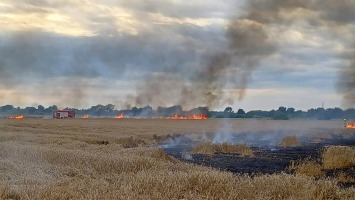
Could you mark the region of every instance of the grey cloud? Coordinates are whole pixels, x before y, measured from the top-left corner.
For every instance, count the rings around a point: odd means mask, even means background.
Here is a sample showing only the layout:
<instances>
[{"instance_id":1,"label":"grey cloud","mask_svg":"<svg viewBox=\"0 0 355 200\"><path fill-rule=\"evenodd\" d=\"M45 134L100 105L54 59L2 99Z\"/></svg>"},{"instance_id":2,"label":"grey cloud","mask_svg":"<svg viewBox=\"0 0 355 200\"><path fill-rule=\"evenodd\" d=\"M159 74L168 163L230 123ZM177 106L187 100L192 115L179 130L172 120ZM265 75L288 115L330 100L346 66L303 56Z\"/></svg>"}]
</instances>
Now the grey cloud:
<instances>
[{"instance_id":1,"label":"grey cloud","mask_svg":"<svg viewBox=\"0 0 355 200\"><path fill-rule=\"evenodd\" d=\"M144 105L148 104L153 105L179 104L191 106L204 105L212 107L233 103L235 100L243 98L254 71L261 63L282 50L279 46L281 42L278 37L270 37L269 32L275 26L282 26L286 29L292 26L295 22L306 22L306 27L319 29L323 28L331 33L337 29L354 23L354 2L350 0L337 1L305 0L248 0L243 13L235 18L230 18L224 34L223 27L215 25L204 27L200 27L186 23L182 24L171 23L163 25L154 24L150 17L150 13L159 13L164 16L181 19L188 18L224 18L233 15L224 11L234 4L229 1L220 3L205 3L199 4L160 0L149 2L140 0L130 1L117 0L108 2L113 6L128 8L139 21L138 35L128 35L117 31L116 18L106 13L95 15L91 13L81 13L86 27L90 27L98 35L91 37L68 37L42 32L26 32L18 33L10 37L1 36L0 40L4 41L0 46L0 85L10 84L7 80L13 82L22 81L25 77L33 78L71 76L90 78L101 76L114 79L142 78L137 83L137 88L134 103ZM74 2L28 1L17 1L18 5L24 2L38 8L53 8L65 10L70 6L79 4ZM352 44L345 44L344 58L349 59L353 58ZM338 83L339 87L346 98L355 96L346 91L350 83ZM312 56L305 56L297 52L292 55L310 65L316 61L308 61ZM235 89L238 93L231 95L223 92L226 87ZM343 69L351 74L355 67L352 63ZM29 10L19 7L25 12L41 12L41 10ZM143 76L129 75L131 71L141 73ZM288 14L296 11L299 14L289 18ZM340 75L348 81L347 72ZM85 91L77 91L78 94L85 94ZM131 95L126 101L133 101ZM314 52L310 50L307 54Z\"/></svg>"},{"instance_id":2,"label":"grey cloud","mask_svg":"<svg viewBox=\"0 0 355 200\"><path fill-rule=\"evenodd\" d=\"M266 26L278 25L289 26L298 21L308 22L309 27L322 29L328 31L326 34L333 35L335 40L343 40L338 32L338 29L344 29L348 31L347 35L351 34L351 42L345 43L343 44L345 49L341 56L343 58L348 58L346 62L352 64L345 66L340 74L337 86L340 92L344 94L344 101L346 105L351 106L355 105L355 93L352 88L354 85L351 80L354 76L355 68L354 62L351 60L354 56L353 51L351 50L354 45L355 41L354 35L348 32L351 30L350 26L354 26L355 22L355 0L342 0L338 1L326 0L314 0L310 1L306 0L291 0L287 1L281 0L250 0L247 6L247 11L242 17L258 22ZM301 13L291 18L287 17L287 13L292 13L293 11L297 11Z\"/></svg>"},{"instance_id":3,"label":"grey cloud","mask_svg":"<svg viewBox=\"0 0 355 200\"><path fill-rule=\"evenodd\" d=\"M230 6L235 4L231 1L224 1L220 2L214 1L188 1L190 2L181 1L181 2L169 0L157 0L153 1L137 0L127 1L123 0L114 2L124 7L130 8L132 10L139 12L159 13L165 16L175 18L225 18L226 12L225 14L226 9L230 8Z\"/></svg>"}]
</instances>

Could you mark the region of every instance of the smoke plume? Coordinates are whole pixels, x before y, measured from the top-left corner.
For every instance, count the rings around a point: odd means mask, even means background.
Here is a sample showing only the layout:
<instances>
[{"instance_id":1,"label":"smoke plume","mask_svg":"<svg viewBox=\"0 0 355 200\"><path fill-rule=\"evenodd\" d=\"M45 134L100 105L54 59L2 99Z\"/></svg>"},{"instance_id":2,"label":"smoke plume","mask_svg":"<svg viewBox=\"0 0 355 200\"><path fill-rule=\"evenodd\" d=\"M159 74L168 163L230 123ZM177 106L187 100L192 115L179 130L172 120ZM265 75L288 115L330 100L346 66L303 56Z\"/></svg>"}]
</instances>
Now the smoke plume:
<instances>
[{"instance_id":1,"label":"smoke plume","mask_svg":"<svg viewBox=\"0 0 355 200\"><path fill-rule=\"evenodd\" d=\"M341 63L337 89L344 97L344 105L355 105L355 94L353 77L355 73L354 57L355 53L355 0L247 0L242 6L239 2L233 17L228 14L231 5L230 1L188 3L177 1L155 1L147 4L140 0L129 2L123 0L90 2L60 1L54 3L50 1L6 0L0 7L5 18L0 20L0 48L0 90L6 89L8 94L34 82L48 95L52 92L57 95L68 93L76 100L75 105L86 104L80 99L90 99L100 95L91 92L86 83L99 79L111 81L121 80L129 83L131 92L127 100L120 92L128 88L124 87L117 89L117 94L108 94L115 101L121 101L122 105L139 106L169 106L179 104L186 108L199 106L220 107L243 99L256 69L263 67L270 60L278 56L283 57L282 47L287 46L287 34L289 30L299 33L296 39L311 43L306 49L323 47L320 41L334 40L338 47L329 46L329 55L337 55ZM203 23L218 20L228 19L227 24L212 22L211 26ZM302 56L312 57L298 47L296 43L294 51L302 51ZM309 35L320 39L316 42L306 37ZM57 99L67 99L66 94ZM53 87L47 85L56 85L55 93ZM32 96L41 95L33 92ZM105 88L101 85L95 86L99 88ZM77 7L81 12L72 9ZM37 98L44 99L44 95Z\"/></svg>"},{"instance_id":2,"label":"smoke plume","mask_svg":"<svg viewBox=\"0 0 355 200\"><path fill-rule=\"evenodd\" d=\"M344 94L343 100L343 104L350 107L355 105L355 61L352 61L352 63L344 69L341 71L337 86L339 90L342 94Z\"/></svg>"},{"instance_id":3,"label":"smoke plume","mask_svg":"<svg viewBox=\"0 0 355 200\"><path fill-rule=\"evenodd\" d=\"M150 88L144 87L144 90L153 91L148 94L146 91L138 90L138 99L148 99L168 96L174 98L175 102L185 105L187 101L193 104L205 104L205 106L213 107L228 104L232 104L237 100L242 100L245 95L252 73L260 64L264 60L277 53L278 46L280 42L277 37L287 31L291 26L303 26L304 30L310 27L319 31L319 35L324 29L329 37L344 37L343 33L339 31L346 26L354 28L355 16L355 2L352 0L333 1L327 0L326 1L316 0L311 1L305 0L250 0L245 7L245 13L236 19L231 19L227 27L225 35L225 41L227 45L222 49L214 50L209 49L199 66L193 71L192 75L180 79L187 80L188 84L166 82L164 79L160 79L159 84L151 84L152 82L157 83L157 76L153 79L147 79L145 83L153 87ZM344 93L344 101L348 104L350 103L355 104L354 81L351 81L355 72L354 61L340 76L341 83L338 84L341 92ZM343 54L351 48L347 42L343 42L345 51L339 54ZM355 39L352 35L350 44L354 43ZM182 94L176 97L175 91ZM171 102L169 98L164 98L167 102ZM231 89L232 92L226 92L227 88ZM160 88L156 90L153 88Z\"/></svg>"},{"instance_id":4,"label":"smoke plume","mask_svg":"<svg viewBox=\"0 0 355 200\"><path fill-rule=\"evenodd\" d=\"M257 21L248 19L246 16L242 18L231 20L228 25L225 36L227 43L225 48L218 51L211 50L202 58L204 59L196 69L191 71L192 75L184 77L162 77L156 76L148 77L143 86L139 86L137 92L137 103L154 104L153 99L158 100L163 100L163 106L166 102L175 103L187 106L204 104L204 106L213 107L229 104L233 104L235 99L243 99L252 72L262 60L272 55L276 50L276 43L271 40L267 32L267 27ZM225 89L228 87L235 91L231 94L226 94Z\"/></svg>"}]
</instances>

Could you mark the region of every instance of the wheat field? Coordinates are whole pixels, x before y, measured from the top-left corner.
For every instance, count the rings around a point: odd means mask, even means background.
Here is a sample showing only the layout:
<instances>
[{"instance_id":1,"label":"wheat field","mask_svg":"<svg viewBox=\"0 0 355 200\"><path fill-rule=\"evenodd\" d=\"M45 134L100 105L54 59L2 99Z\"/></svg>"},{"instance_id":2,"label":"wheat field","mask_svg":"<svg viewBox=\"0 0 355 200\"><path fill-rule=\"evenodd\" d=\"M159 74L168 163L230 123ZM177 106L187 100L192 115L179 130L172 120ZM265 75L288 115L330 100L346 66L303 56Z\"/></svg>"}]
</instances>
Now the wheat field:
<instances>
[{"instance_id":1,"label":"wheat field","mask_svg":"<svg viewBox=\"0 0 355 200\"><path fill-rule=\"evenodd\" d=\"M355 195L355 188L340 188L335 179L316 179L302 175L281 174L250 176L220 171L216 169L189 164L180 161L166 155L159 145L156 138L177 134L192 135L205 135L210 136L222 130L266 132L282 128L294 135L311 133L315 135L328 135L323 131L330 129L346 135L341 129L336 129L342 122L332 121L325 122L252 120L219 120L215 119L201 120L191 120L127 119L122 120L110 119L77 119L65 120L43 119L28 119L20 120L0 119L0 199L7 199L353 199Z\"/></svg>"}]
</instances>

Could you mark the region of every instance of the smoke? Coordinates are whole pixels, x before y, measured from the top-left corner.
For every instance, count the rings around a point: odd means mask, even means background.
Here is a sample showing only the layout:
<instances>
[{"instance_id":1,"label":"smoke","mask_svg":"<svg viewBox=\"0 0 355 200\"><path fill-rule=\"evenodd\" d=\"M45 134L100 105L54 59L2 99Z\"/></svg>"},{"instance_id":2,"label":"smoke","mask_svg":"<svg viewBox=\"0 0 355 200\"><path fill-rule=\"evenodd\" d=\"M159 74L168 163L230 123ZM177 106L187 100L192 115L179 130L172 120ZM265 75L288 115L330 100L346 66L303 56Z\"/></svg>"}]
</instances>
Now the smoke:
<instances>
[{"instance_id":1,"label":"smoke","mask_svg":"<svg viewBox=\"0 0 355 200\"><path fill-rule=\"evenodd\" d=\"M214 136L212 140L212 143L218 143L216 144L223 143L232 143L232 142L234 139L233 130L232 124L227 120L222 120L222 124L219 125L223 127L219 129L219 130Z\"/></svg>"},{"instance_id":2,"label":"smoke","mask_svg":"<svg viewBox=\"0 0 355 200\"><path fill-rule=\"evenodd\" d=\"M276 44L269 36L267 32L267 27L257 21L254 21L244 17L230 21L227 28L225 38L227 42L227 46L217 51L212 51L206 52L200 65L196 67L196 70L192 70L190 74L180 77L154 76L148 77L141 87L140 84L137 89L137 103L153 104L158 101L152 100L163 100L160 105L164 105L168 103L177 103L189 107L203 104L205 106L212 108L227 104L233 104L235 99L242 100L245 95L245 91L248 85L252 72L260 63L264 59L274 54L276 50ZM225 90L228 86L235 92L232 94L226 94Z\"/></svg>"},{"instance_id":3,"label":"smoke","mask_svg":"<svg viewBox=\"0 0 355 200\"><path fill-rule=\"evenodd\" d=\"M354 106L355 104L355 62L354 60L351 64L341 71L339 81L338 79L337 87L339 91L343 94L344 94L343 100L343 104L346 106Z\"/></svg>"},{"instance_id":4,"label":"smoke","mask_svg":"<svg viewBox=\"0 0 355 200\"><path fill-rule=\"evenodd\" d=\"M343 95L343 104L346 106L355 106L355 90L354 92L355 81L353 81L355 73L355 66L354 62L355 50L355 38L353 33L355 30L355 0L342 0L338 1L326 0L286 0L250 0L247 6L247 18L258 22L267 27L278 26L285 26L292 27L303 23L303 26L318 30L319 35L329 35L329 37L341 43L342 47L342 51L338 52L339 56L343 61L344 66L339 66L340 70L337 86L338 91Z\"/></svg>"},{"instance_id":5,"label":"smoke","mask_svg":"<svg viewBox=\"0 0 355 200\"><path fill-rule=\"evenodd\" d=\"M156 77L146 80L145 84L152 86L151 88L143 87L144 90L152 91L149 94L145 91L138 89L137 99L146 99L145 103L152 104L152 95L156 99L164 99L163 103L175 104L176 102L184 105L188 102L191 104L202 104L211 108L218 107L228 104L233 104L237 100L242 100L246 93L247 88L254 70L264 61L279 52L278 48L281 42L280 36L286 33L289 28L296 27L306 30L309 28L317 30L319 37L330 37L342 38L337 40L342 44L345 51L339 54L345 54L351 47L346 41L342 41L345 35L350 35L350 44L354 43L355 39L350 30L354 29L355 15L353 11L355 8L355 2L352 0L344 0L335 2L328 0L325 1L317 0L310 1L306 0L249 0L245 6L245 12L236 19L231 19L228 24L225 33L224 45L218 45L217 50L209 49L202 58L202 62L188 75L180 79L188 84L173 83L169 80L160 79ZM353 87L349 81L348 82L339 84L341 90L344 94L344 98L347 103L354 101L355 94L351 93ZM350 71L355 70L353 64L347 67L346 72L342 73L340 77L341 81L351 79ZM164 86L158 86L159 83ZM160 88L156 90L153 88Z\"/></svg>"},{"instance_id":6,"label":"smoke","mask_svg":"<svg viewBox=\"0 0 355 200\"><path fill-rule=\"evenodd\" d=\"M148 4L140 0L129 2L121 0L115 1L102 1L100 5L87 1L79 3L72 1L67 2L31 1L20 0L15 2L7 0L0 9L8 18L9 22L0 21L0 28L4 31L0 35L0 88L11 88L15 90L22 85L28 85L37 79L43 85L41 89L49 91L48 82L61 79L67 85L73 84L70 96L76 99L75 105L86 104L82 99L91 99L86 86L69 80L74 79L90 81L97 78L127 81L135 91L125 99L119 92L126 88L117 88L117 94L111 94L113 100L128 106L167 106L179 104L186 108L201 106L214 108L232 104L243 99L252 80L254 71L276 56L282 57L282 45L287 42L284 37L290 29L299 31L301 36L303 31L312 30L313 37L322 38L317 42L330 38L341 46L336 50L328 49L333 54L339 54L344 66L339 66L340 72L337 90L344 95L344 104L355 105L352 77L354 73L354 59L355 4L354 0L249 0L235 9L234 17L229 16L231 2L208 2L190 3L175 1L155 1ZM226 24L213 22L210 26L202 23L211 19L216 21L228 19ZM58 99L67 99L65 94ZM78 12L68 8L79 8ZM317 44L312 46L318 48L322 45ZM10 21L15 19L18 14L18 21ZM10 24L23 24L18 26Z\"/></svg>"}]
</instances>

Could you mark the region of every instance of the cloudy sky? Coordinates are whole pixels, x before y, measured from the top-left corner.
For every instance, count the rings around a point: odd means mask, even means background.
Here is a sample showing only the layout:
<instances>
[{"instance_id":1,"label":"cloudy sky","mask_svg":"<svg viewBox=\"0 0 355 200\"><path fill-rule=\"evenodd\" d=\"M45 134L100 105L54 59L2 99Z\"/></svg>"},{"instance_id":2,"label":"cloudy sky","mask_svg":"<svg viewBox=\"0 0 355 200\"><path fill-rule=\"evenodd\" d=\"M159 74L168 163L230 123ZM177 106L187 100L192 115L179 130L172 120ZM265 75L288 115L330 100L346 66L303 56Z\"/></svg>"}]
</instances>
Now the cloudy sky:
<instances>
[{"instance_id":1,"label":"cloudy sky","mask_svg":"<svg viewBox=\"0 0 355 200\"><path fill-rule=\"evenodd\" d=\"M199 106L208 106L215 110L222 109L227 106L249 110L261 109L265 110L276 109L280 106L292 107L304 110L314 107L339 107L346 108L355 106L355 0L194 0L188 1L176 0L3 0L0 3L0 105L11 104L17 106L53 105L86 108L92 105L113 103L118 109L133 106L169 106L180 104L187 109Z\"/></svg>"}]
</instances>

